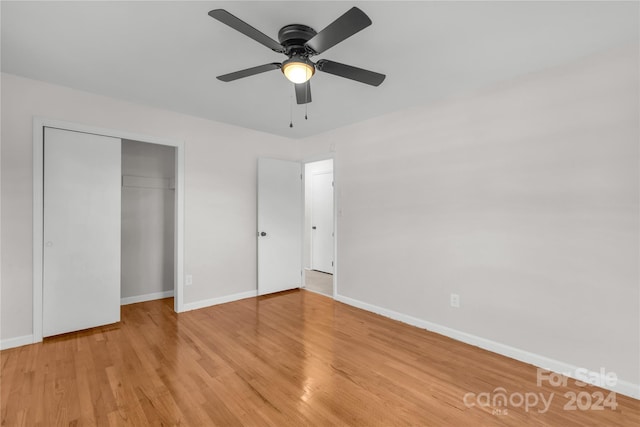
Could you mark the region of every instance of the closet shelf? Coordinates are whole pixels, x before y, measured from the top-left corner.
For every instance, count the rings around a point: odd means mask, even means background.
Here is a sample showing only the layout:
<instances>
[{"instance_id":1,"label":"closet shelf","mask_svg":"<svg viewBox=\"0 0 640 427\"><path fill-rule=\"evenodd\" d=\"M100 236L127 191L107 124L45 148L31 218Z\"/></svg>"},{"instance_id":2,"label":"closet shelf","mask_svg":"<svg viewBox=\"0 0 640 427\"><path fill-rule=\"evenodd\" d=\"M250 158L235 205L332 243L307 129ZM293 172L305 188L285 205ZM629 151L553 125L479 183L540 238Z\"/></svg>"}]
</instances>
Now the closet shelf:
<instances>
[{"instance_id":1,"label":"closet shelf","mask_svg":"<svg viewBox=\"0 0 640 427\"><path fill-rule=\"evenodd\" d=\"M175 178L168 178L146 177L136 176L122 175L122 188L139 188L160 189L164 189L175 190Z\"/></svg>"}]
</instances>

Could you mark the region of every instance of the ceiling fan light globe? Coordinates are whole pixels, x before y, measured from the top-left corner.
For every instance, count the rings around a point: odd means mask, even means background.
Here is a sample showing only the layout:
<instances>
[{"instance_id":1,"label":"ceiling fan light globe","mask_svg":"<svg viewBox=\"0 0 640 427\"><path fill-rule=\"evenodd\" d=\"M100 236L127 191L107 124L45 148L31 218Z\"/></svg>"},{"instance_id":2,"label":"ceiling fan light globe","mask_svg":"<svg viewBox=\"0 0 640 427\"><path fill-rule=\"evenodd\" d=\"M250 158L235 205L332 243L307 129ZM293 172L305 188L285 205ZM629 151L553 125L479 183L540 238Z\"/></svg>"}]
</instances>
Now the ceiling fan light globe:
<instances>
[{"instance_id":1,"label":"ceiling fan light globe","mask_svg":"<svg viewBox=\"0 0 640 427\"><path fill-rule=\"evenodd\" d=\"M282 71L287 79L296 84L304 83L310 79L313 75L315 73L315 69L312 64L306 63L304 62L293 61L289 62L285 62L282 67Z\"/></svg>"}]
</instances>

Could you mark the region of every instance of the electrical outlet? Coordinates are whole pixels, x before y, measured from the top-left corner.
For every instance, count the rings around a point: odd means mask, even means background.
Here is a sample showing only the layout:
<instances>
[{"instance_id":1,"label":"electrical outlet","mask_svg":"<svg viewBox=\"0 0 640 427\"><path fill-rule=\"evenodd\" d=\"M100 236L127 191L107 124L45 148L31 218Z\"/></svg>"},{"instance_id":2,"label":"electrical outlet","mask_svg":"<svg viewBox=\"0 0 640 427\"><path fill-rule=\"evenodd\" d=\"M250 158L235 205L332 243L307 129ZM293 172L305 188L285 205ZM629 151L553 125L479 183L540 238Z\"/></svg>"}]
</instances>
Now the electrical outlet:
<instances>
[{"instance_id":1,"label":"electrical outlet","mask_svg":"<svg viewBox=\"0 0 640 427\"><path fill-rule=\"evenodd\" d=\"M193 284L193 279L192 275L186 275L185 280L185 286L189 286Z\"/></svg>"},{"instance_id":2,"label":"electrical outlet","mask_svg":"<svg viewBox=\"0 0 640 427\"><path fill-rule=\"evenodd\" d=\"M458 308L460 307L460 296L457 294L453 294L453 292L450 296L450 303L451 307Z\"/></svg>"}]
</instances>

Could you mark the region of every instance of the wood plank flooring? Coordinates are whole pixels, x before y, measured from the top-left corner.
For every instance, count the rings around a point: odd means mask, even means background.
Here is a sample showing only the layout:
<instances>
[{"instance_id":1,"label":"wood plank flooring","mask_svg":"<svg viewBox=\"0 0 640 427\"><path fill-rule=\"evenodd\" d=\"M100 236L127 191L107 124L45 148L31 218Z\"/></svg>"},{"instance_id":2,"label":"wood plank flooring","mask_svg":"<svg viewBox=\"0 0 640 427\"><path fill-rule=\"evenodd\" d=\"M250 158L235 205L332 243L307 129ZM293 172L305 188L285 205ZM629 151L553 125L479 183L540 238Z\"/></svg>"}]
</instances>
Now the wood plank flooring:
<instances>
[{"instance_id":1,"label":"wood plank flooring","mask_svg":"<svg viewBox=\"0 0 640 427\"><path fill-rule=\"evenodd\" d=\"M617 410L564 410L566 392L602 391L593 387L576 387L571 380L567 387L536 386L536 368L456 341L333 301L328 298L302 289L270 296L254 298L175 315L172 299L123 306L121 323L48 339L44 343L1 351L1 426L161 425L206 426L341 426L523 426L631 426L640 425L640 401L617 395ZM542 393L547 400L554 393L550 409L542 414L543 404L528 409L514 405L482 406L480 393L493 391L502 386L509 397L516 393Z\"/></svg>"}]
</instances>

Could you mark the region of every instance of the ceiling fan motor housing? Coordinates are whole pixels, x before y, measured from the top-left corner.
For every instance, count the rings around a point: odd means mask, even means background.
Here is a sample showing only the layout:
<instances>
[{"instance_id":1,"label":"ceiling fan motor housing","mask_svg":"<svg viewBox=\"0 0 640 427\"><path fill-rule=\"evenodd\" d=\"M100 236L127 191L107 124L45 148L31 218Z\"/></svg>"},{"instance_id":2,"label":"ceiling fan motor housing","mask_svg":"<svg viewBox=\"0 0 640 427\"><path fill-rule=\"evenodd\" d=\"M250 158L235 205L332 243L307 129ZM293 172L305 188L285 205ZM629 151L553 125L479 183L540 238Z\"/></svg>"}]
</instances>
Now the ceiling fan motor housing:
<instances>
[{"instance_id":1,"label":"ceiling fan motor housing","mask_svg":"<svg viewBox=\"0 0 640 427\"><path fill-rule=\"evenodd\" d=\"M317 34L315 30L308 26L300 24L291 24L281 28L278 33L278 39L280 43L285 49L285 54L290 57L295 56L308 57L311 52L305 47L305 43Z\"/></svg>"}]
</instances>

